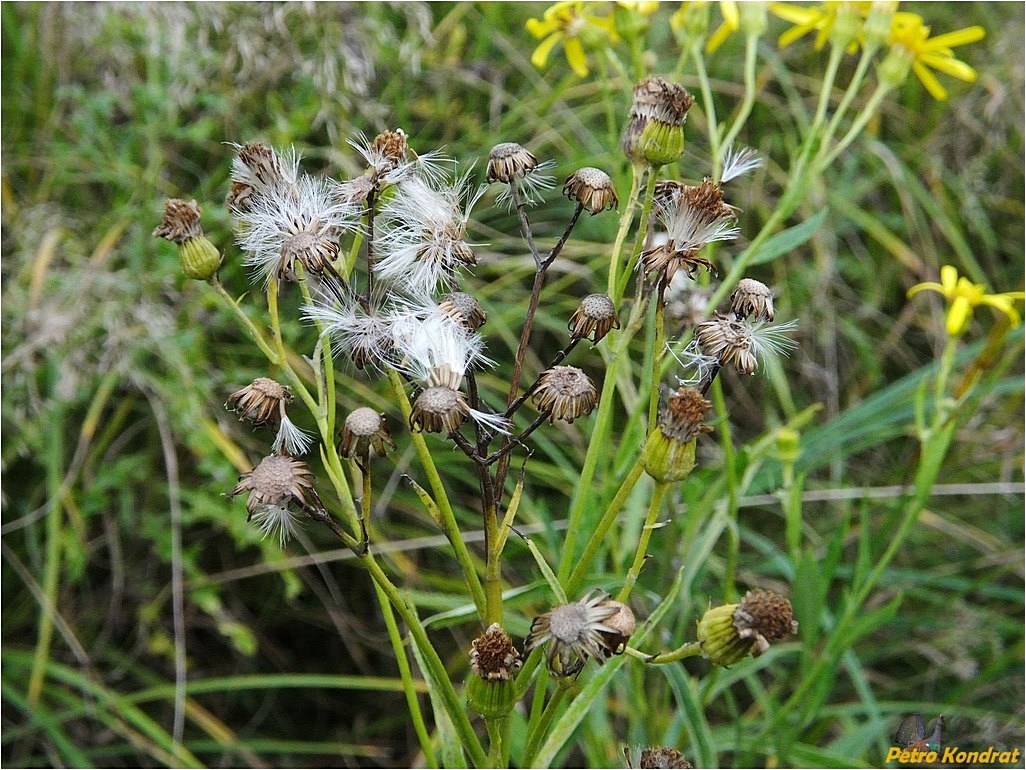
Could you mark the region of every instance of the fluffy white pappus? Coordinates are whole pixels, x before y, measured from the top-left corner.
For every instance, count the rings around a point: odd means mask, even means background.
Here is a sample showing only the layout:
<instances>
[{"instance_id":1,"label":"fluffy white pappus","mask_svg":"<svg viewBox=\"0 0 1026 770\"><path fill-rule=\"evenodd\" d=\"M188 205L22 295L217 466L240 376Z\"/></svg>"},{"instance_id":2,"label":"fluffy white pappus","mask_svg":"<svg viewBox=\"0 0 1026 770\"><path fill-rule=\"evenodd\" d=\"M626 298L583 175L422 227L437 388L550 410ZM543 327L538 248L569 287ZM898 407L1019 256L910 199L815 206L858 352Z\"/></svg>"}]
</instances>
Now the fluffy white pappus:
<instances>
[{"instance_id":1,"label":"fluffy white pappus","mask_svg":"<svg viewBox=\"0 0 1026 770\"><path fill-rule=\"evenodd\" d=\"M244 264L251 269L253 278L261 280L264 285L283 270L283 246L291 238L304 232L336 245L343 234L358 229L361 211L359 206L341 197L339 183L302 176L291 188L274 188L266 195L259 196L247 211L239 213L240 226L237 243L247 254Z\"/></svg>"},{"instance_id":2,"label":"fluffy white pappus","mask_svg":"<svg viewBox=\"0 0 1026 770\"><path fill-rule=\"evenodd\" d=\"M415 176L419 176L433 182L442 182L447 174L446 166L455 164L455 160L445 156L441 150L433 150L419 155L410 150L411 157L401 162L397 162L381 150L374 147L374 142L362 132L358 132L346 142L360 153L369 168L373 169L378 179L386 184L395 184Z\"/></svg>"},{"instance_id":3,"label":"fluffy white pappus","mask_svg":"<svg viewBox=\"0 0 1026 770\"><path fill-rule=\"evenodd\" d=\"M725 183L754 169L764 166L764 161L754 149L747 147L742 147L735 151L732 144L724 150L721 162L721 183Z\"/></svg>"},{"instance_id":4,"label":"fluffy white pappus","mask_svg":"<svg viewBox=\"0 0 1026 770\"><path fill-rule=\"evenodd\" d=\"M492 435L510 435L512 428L512 424L510 420L503 416L498 414L484 412L471 408L469 411L470 418L476 423L492 433Z\"/></svg>"},{"instance_id":5,"label":"fluffy white pappus","mask_svg":"<svg viewBox=\"0 0 1026 770\"><path fill-rule=\"evenodd\" d=\"M298 182L300 157L295 148L291 147L285 150L277 150L261 145L242 145L235 143L227 143L237 151L232 163L231 181L250 187L257 196L264 195L276 188L291 188Z\"/></svg>"},{"instance_id":6,"label":"fluffy white pappus","mask_svg":"<svg viewBox=\"0 0 1026 770\"><path fill-rule=\"evenodd\" d=\"M657 206L656 215L665 228L668 240L673 242L674 249L679 252L696 251L711 242L735 239L741 231L733 214L726 214L710 219L708 211L688 204L678 193L670 201Z\"/></svg>"},{"instance_id":7,"label":"fluffy white pappus","mask_svg":"<svg viewBox=\"0 0 1026 770\"><path fill-rule=\"evenodd\" d=\"M469 193L469 178L465 175L452 185L437 189L421 177L415 176L398 183L394 196L386 202L376 220L376 249L379 256L374 268L377 276L404 293L425 298L441 285L452 289L458 269L477 264L472 245L465 240L467 224L473 207L480 198L484 188Z\"/></svg>"},{"instance_id":8,"label":"fluffy white pappus","mask_svg":"<svg viewBox=\"0 0 1026 770\"><path fill-rule=\"evenodd\" d=\"M418 317L411 314L393 326L395 346L400 369L426 387L443 386L458 391L468 370L473 367L489 366L493 363L483 354L484 342L480 336L440 313L436 306L424 309L425 315Z\"/></svg>"},{"instance_id":9,"label":"fluffy white pappus","mask_svg":"<svg viewBox=\"0 0 1026 770\"><path fill-rule=\"evenodd\" d=\"M546 160L522 175L518 175L515 182L518 195L522 204L526 206L535 206L545 202L543 192L553 188L556 182L555 177L547 173L555 167L555 162L551 160ZM516 207L511 188L507 183L496 199L496 204L503 206L509 211Z\"/></svg>"},{"instance_id":10,"label":"fluffy white pappus","mask_svg":"<svg viewBox=\"0 0 1026 770\"><path fill-rule=\"evenodd\" d=\"M696 339L691 339L683 349L675 351L672 342L666 344L666 349L673 357L681 367L681 374L676 375L679 385L694 387L707 381L708 376L720 365L717 356L703 354Z\"/></svg>"},{"instance_id":11,"label":"fluffy white pappus","mask_svg":"<svg viewBox=\"0 0 1026 770\"><path fill-rule=\"evenodd\" d=\"M276 454L284 453L291 457L298 457L307 453L312 445L312 437L293 423L282 411L279 428L272 446L272 451Z\"/></svg>"},{"instance_id":12,"label":"fluffy white pappus","mask_svg":"<svg viewBox=\"0 0 1026 770\"><path fill-rule=\"evenodd\" d=\"M411 312L407 307L381 303L379 298L372 298L369 309L355 298L343 306L331 301L316 300L302 308L303 318L320 324L329 338L333 354L348 358L360 369L367 367L380 372L393 365L395 325L403 322Z\"/></svg>"},{"instance_id":13,"label":"fluffy white pappus","mask_svg":"<svg viewBox=\"0 0 1026 770\"><path fill-rule=\"evenodd\" d=\"M294 537L297 531L302 525L296 514L285 507L274 505L264 505L253 513L250 520L257 527L264 537L277 535L281 548L285 546L289 538Z\"/></svg>"},{"instance_id":14,"label":"fluffy white pappus","mask_svg":"<svg viewBox=\"0 0 1026 770\"><path fill-rule=\"evenodd\" d=\"M786 322L774 323L765 320L752 323L746 319L744 323L751 350L756 357L764 359L767 355L780 355L787 356L798 347L798 342L793 338L792 333L800 325L797 318Z\"/></svg>"}]
</instances>

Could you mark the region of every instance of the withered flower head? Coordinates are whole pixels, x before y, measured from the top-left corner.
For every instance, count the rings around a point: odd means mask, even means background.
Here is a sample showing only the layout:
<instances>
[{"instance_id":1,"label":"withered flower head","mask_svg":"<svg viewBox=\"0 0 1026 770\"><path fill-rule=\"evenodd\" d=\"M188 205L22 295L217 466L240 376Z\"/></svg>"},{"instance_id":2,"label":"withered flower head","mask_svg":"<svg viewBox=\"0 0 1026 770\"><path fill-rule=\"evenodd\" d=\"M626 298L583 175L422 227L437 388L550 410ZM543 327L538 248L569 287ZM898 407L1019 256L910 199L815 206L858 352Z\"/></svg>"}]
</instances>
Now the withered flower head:
<instances>
[{"instance_id":1,"label":"withered flower head","mask_svg":"<svg viewBox=\"0 0 1026 770\"><path fill-rule=\"evenodd\" d=\"M538 164L536 157L520 144L511 142L505 142L494 146L490 152L486 172L486 177L489 182L514 183L518 177L522 177L537 168Z\"/></svg>"},{"instance_id":2,"label":"withered flower head","mask_svg":"<svg viewBox=\"0 0 1026 770\"><path fill-rule=\"evenodd\" d=\"M388 170L393 170L406 162L409 154L409 147L407 135L401 128L384 132L376 136L369 150L389 165Z\"/></svg>"},{"instance_id":3,"label":"withered flower head","mask_svg":"<svg viewBox=\"0 0 1026 770\"><path fill-rule=\"evenodd\" d=\"M532 397L532 401L541 412L550 411L550 424L558 419L571 423L580 416L591 413L598 401L598 394L594 384L588 376L579 368L568 366L556 366L547 370L541 375L538 387Z\"/></svg>"},{"instance_id":4,"label":"withered flower head","mask_svg":"<svg viewBox=\"0 0 1026 770\"><path fill-rule=\"evenodd\" d=\"M605 621L618 612L618 607L607 605L605 593L594 596L586 596L577 602L558 606L535 618L526 641L526 651L548 642L547 661L550 673L558 677L572 676L580 671L589 657L603 659L609 650L603 634L617 634L616 630L608 626Z\"/></svg>"},{"instance_id":5,"label":"withered flower head","mask_svg":"<svg viewBox=\"0 0 1026 770\"><path fill-rule=\"evenodd\" d=\"M252 520L266 536L277 530L282 546L294 532L298 521L291 507L296 505L301 509L319 509L324 508L313 486L314 475L303 461L286 456L271 455L264 458L253 470L241 475L235 488L228 496L232 498L244 492L250 492L246 504L248 514L247 520Z\"/></svg>"},{"instance_id":6,"label":"withered flower head","mask_svg":"<svg viewBox=\"0 0 1026 770\"><path fill-rule=\"evenodd\" d=\"M576 200L593 215L608 209L615 209L618 205L618 200L613 182L608 174L596 168L590 167L584 167L576 171L566 179L562 193L572 200Z\"/></svg>"},{"instance_id":7,"label":"withered flower head","mask_svg":"<svg viewBox=\"0 0 1026 770\"><path fill-rule=\"evenodd\" d=\"M654 166L661 166L678 160L684 152L684 126L688 112L694 100L682 85L670 83L659 77L647 77L635 86L629 122L622 141L622 147L628 158L636 163L644 163Z\"/></svg>"},{"instance_id":8,"label":"withered flower head","mask_svg":"<svg viewBox=\"0 0 1026 770\"><path fill-rule=\"evenodd\" d=\"M699 185L668 184L663 186L655 211L656 217L664 226L667 236L666 241L642 253L640 263L647 273L663 273L667 282L671 281L677 270L683 268L693 279L701 266L712 272L713 264L697 253L710 242L733 239L739 234L734 209L723 202L722 191L707 178Z\"/></svg>"},{"instance_id":9,"label":"withered flower head","mask_svg":"<svg viewBox=\"0 0 1026 770\"><path fill-rule=\"evenodd\" d=\"M368 407L361 407L356 409L347 416L342 429L339 453L342 457L349 458L355 455L359 458L366 458L372 448L379 457L384 457L389 448L394 449L395 445L386 427L383 415Z\"/></svg>"},{"instance_id":10,"label":"withered flower head","mask_svg":"<svg viewBox=\"0 0 1026 770\"><path fill-rule=\"evenodd\" d=\"M759 358L771 354L787 354L798 345L789 334L797 325L796 320L774 325L759 321L753 324L746 319L731 318L717 313L713 318L698 325L695 331L695 338L704 354L715 357L721 365L733 364L737 371L743 374L753 374L758 368Z\"/></svg>"},{"instance_id":11,"label":"withered flower head","mask_svg":"<svg viewBox=\"0 0 1026 770\"><path fill-rule=\"evenodd\" d=\"M287 189L296 183L298 171L298 159L295 154L283 157L268 146L260 143L250 143L243 146L236 145L237 155L233 161L231 177L231 190L226 200L229 209L237 215L250 210L257 198L277 189Z\"/></svg>"},{"instance_id":12,"label":"withered flower head","mask_svg":"<svg viewBox=\"0 0 1026 770\"><path fill-rule=\"evenodd\" d=\"M258 377L245 387L231 394L228 399L226 407L239 413L241 419L245 419L257 425L266 425L277 429L286 406L294 399L291 390L272 379L264 377Z\"/></svg>"},{"instance_id":13,"label":"withered flower head","mask_svg":"<svg viewBox=\"0 0 1026 770\"><path fill-rule=\"evenodd\" d=\"M704 655L714 665L726 667L735 664L750 654L758 656L768 650L770 642L798 632L798 623L794 618L792 606L787 599L771 591L760 589L753 589L748 592L739 604L722 605L708 610L699 622L697 635Z\"/></svg>"},{"instance_id":14,"label":"withered flower head","mask_svg":"<svg viewBox=\"0 0 1026 770\"><path fill-rule=\"evenodd\" d=\"M686 769L694 767L684 756L681 752L671 747L649 747L641 750L638 764L638 768L668 769Z\"/></svg>"},{"instance_id":15,"label":"withered flower head","mask_svg":"<svg viewBox=\"0 0 1026 770\"><path fill-rule=\"evenodd\" d=\"M445 316L465 327L471 331L475 331L483 325L487 319L487 315L479 302L471 295L461 292L453 292L443 297L438 307Z\"/></svg>"},{"instance_id":16,"label":"withered flower head","mask_svg":"<svg viewBox=\"0 0 1026 770\"><path fill-rule=\"evenodd\" d=\"M293 399L290 389L269 378L261 377L255 379L251 384L231 394L225 406L239 413L241 418L259 426L265 425L277 431L273 448L276 453L283 449L292 456L303 454L309 449L310 438L290 420L286 413L286 407Z\"/></svg>"},{"instance_id":17,"label":"withered flower head","mask_svg":"<svg viewBox=\"0 0 1026 770\"><path fill-rule=\"evenodd\" d=\"M704 414L712 405L706 401L698 390L692 387L681 387L667 399L666 407L659 411L657 428L652 431L646 440L643 457L645 471L654 478L663 482L673 482L686 479L694 468L697 436L713 429L703 423Z\"/></svg>"},{"instance_id":18,"label":"withered flower head","mask_svg":"<svg viewBox=\"0 0 1026 770\"><path fill-rule=\"evenodd\" d=\"M621 602L609 599L601 605L616 611L602 622L614 632L600 632L604 643L604 653L606 657L623 652L636 627L636 618L630 607Z\"/></svg>"},{"instance_id":19,"label":"withered flower head","mask_svg":"<svg viewBox=\"0 0 1026 770\"><path fill-rule=\"evenodd\" d=\"M730 298L730 309L740 319L754 316L755 321L773 321L774 315L772 292L765 284L753 279L743 278L738 283Z\"/></svg>"},{"instance_id":20,"label":"withered flower head","mask_svg":"<svg viewBox=\"0 0 1026 770\"><path fill-rule=\"evenodd\" d=\"M569 320L568 326L572 339L587 338L590 334L593 343L597 343L608 334L611 329L619 329L620 325L615 308L611 299L605 294L598 293L588 295L584 298Z\"/></svg>"},{"instance_id":21,"label":"withered flower head","mask_svg":"<svg viewBox=\"0 0 1026 770\"><path fill-rule=\"evenodd\" d=\"M410 417L410 429L416 431L455 433L471 413L470 408L462 394L457 390L442 385L424 389L414 403Z\"/></svg>"},{"instance_id":22,"label":"withered flower head","mask_svg":"<svg viewBox=\"0 0 1026 770\"><path fill-rule=\"evenodd\" d=\"M473 640L470 655L471 668L474 674L486 680L509 680L522 664L521 657L508 634L496 623L492 623L483 634Z\"/></svg>"},{"instance_id":23,"label":"withered flower head","mask_svg":"<svg viewBox=\"0 0 1026 770\"><path fill-rule=\"evenodd\" d=\"M195 200L189 202L179 199L170 199L166 201L163 221L159 227L154 230L153 237L160 237L175 243L178 247L180 262L183 272L189 279L208 280L215 275L221 264L221 255L217 248L204 236L200 223L201 211Z\"/></svg>"},{"instance_id":24,"label":"withered flower head","mask_svg":"<svg viewBox=\"0 0 1026 770\"><path fill-rule=\"evenodd\" d=\"M496 719L504 717L511 713L516 701L516 689L512 677L522 664L521 657L510 638L497 623L492 623L486 631L472 642L470 659L473 675L468 679L466 687L467 702L471 709L487 719Z\"/></svg>"}]
</instances>

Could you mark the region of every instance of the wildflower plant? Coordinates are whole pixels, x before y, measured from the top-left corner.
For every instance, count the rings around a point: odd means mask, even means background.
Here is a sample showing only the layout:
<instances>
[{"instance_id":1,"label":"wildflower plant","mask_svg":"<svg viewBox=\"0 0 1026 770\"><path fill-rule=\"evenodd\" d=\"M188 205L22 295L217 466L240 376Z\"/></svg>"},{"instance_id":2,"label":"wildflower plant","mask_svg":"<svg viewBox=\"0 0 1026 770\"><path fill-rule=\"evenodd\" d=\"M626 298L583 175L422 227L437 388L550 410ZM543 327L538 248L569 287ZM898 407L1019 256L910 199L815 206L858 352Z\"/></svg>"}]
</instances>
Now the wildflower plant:
<instances>
[{"instance_id":1,"label":"wildflower plant","mask_svg":"<svg viewBox=\"0 0 1026 770\"><path fill-rule=\"evenodd\" d=\"M710 35L709 8L689 2L668 20L681 49L678 71L666 78L647 73L638 49L659 8L623 3L605 12L587 3L557 3L526 27L540 41L530 61L543 69L559 44L576 76L587 77L594 56L607 91L630 99L619 118L620 168L562 168L523 137L500 137L473 159L485 167L445 157L399 128L349 142L364 170L348 179L307 175L296 152L259 143L235 145L228 205L252 291L266 300L267 323L258 323L219 279L209 247L203 271L182 260L187 277L206 280L266 357L269 370L226 398L240 418L276 431L266 454L229 494L250 493L245 508L259 530L285 543L305 524L323 526L356 556L374 585L424 754L435 763L437 746L415 691L407 656L412 653L428 685L437 733L455 736L444 761L482 766L549 766L561 753L602 689L623 667L650 669L701 655L714 667L741 666L780 642L789 655L800 627L788 597L755 585L738 601L739 583L759 581L749 570L741 574L737 499L721 488L723 512L699 538L725 538L723 578L715 602L684 638L659 627L689 578L686 567L640 599L635 596L650 550L715 433L720 443L724 473L733 482L736 458L725 391L765 382L750 375L779 372L797 346L798 321L774 306L774 289L753 277L770 254L799 247L812 233L803 223L782 230L813 184L861 133L887 93L914 70L934 97L945 97L928 69L971 80L949 47L980 39L973 29L931 39L921 19L884 3L839 3L808 9L782 4L721 4L723 24ZM766 159L738 142L758 95L755 61L773 12L793 24L779 42L791 46L815 31L814 46L830 49L815 112L787 174L790 182L759 231L748 234L735 200ZM390 533L372 521L375 488L385 473L401 472L448 543L474 620L474 640L457 672L377 547ZM564 501L568 526L553 559L520 533L522 502L533 448L572 426L586 436L574 487ZM500 358L474 275L489 244L474 216L489 204L511 211L519 246L531 256L532 286L505 301L519 308L509 357ZM535 329L551 268L574 238L582 213L617 221L602 269L578 299L559 346ZM744 35L743 93L729 123L720 123L704 59L736 31ZM990 295L945 273L942 282L913 288L941 291L952 304L947 329L956 339L973 308L986 303L1013 319L1018 293ZM503 566L510 544L520 538L530 550L545 597L527 618ZM436 461L440 452L459 452L477 491L474 518L485 539L479 550L465 538L467 513ZM753 452L779 451L793 465L801 430L816 411L797 411ZM946 449L923 424L923 443L930 449L900 534L920 509ZM171 201L167 211L191 218L184 229L166 223L155 232L184 247L201 236L198 204ZM537 212L559 211L549 171L560 173L571 210L557 237L539 237ZM705 299L699 318L670 323L674 293L683 282ZM296 350L283 332L281 295L300 302L306 334ZM893 551L886 552L837 620L851 625ZM370 379L387 397L388 409L356 401L350 379ZM704 165L695 164L688 118L696 104L705 123ZM622 572L610 574L600 562L612 541L626 543ZM620 467L611 496L595 491L603 468ZM840 98L835 100L841 61L859 56ZM787 538L798 549L802 512L790 508ZM643 522L624 521L630 498L645 497ZM574 357L582 340L594 348L600 368ZM408 447L418 466L398 465L396 445ZM304 432L290 417L303 407L312 430ZM514 713L525 722L520 741L510 740ZM677 80L686 68L698 87L695 95ZM619 60L616 45L632 44L630 65ZM865 93L874 63L880 80L870 96ZM410 636L404 641L392 613Z\"/></svg>"}]
</instances>

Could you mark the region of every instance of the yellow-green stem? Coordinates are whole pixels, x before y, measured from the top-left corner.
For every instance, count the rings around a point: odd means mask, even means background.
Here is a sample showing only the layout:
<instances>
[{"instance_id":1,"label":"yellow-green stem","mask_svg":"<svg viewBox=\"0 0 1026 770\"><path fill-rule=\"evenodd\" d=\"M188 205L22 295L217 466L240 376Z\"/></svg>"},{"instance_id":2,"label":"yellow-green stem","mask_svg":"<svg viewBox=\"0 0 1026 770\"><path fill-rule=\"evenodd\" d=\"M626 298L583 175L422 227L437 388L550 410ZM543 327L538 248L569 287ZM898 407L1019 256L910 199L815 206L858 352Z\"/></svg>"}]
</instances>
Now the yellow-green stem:
<instances>
[{"instance_id":1,"label":"yellow-green stem","mask_svg":"<svg viewBox=\"0 0 1026 770\"><path fill-rule=\"evenodd\" d=\"M565 686L558 686L550 698L541 717L532 733L528 737L521 763L521 767L533 767L533 760L538 748L562 701L566 691Z\"/></svg>"},{"instance_id":2,"label":"yellow-green stem","mask_svg":"<svg viewBox=\"0 0 1026 770\"><path fill-rule=\"evenodd\" d=\"M720 145L722 147L729 147L737 137L750 115L758 91L756 81L756 59L759 34L747 34L746 39L744 74L744 93L742 102L737 115L731 127Z\"/></svg>"},{"instance_id":3,"label":"yellow-green stem","mask_svg":"<svg viewBox=\"0 0 1026 770\"><path fill-rule=\"evenodd\" d=\"M656 481L654 488L645 521L640 534L638 546L633 563L630 568L624 584L617 598L621 602L626 602L638 578L648 556L646 552L652 532L657 526L657 521L662 505L662 501L669 486L667 482Z\"/></svg>"},{"instance_id":4,"label":"yellow-green stem","mask_svg":"<svg viewBox=\"0 0 1026 770\"><path fill-rule=\"evenodd\" d=\"M614 305L619 305L616 292L624 243L633 220L634 211L637 205L640 188L641 178L644 173L644 165L637 163L632 163L631 169L632 173L630 192L620 222L619 228L615 238L610 260L610 265L606 291L613 300Z\"/></svg>"},{"instance_id":5,"label":"yellow-green stem","mask_svg":"<svg viewBox=\"0 0 1026 770\"><path fill-rule=\"evenodd\" d=\"M590 567L595 554L601 546L613 524L622 510L624 504L644 471L642 459L639 453L639 457L621 484L591 536L569 579L564 583L567 596L575 595Z\"/></svg>"},{"instance_id":6,"label":"yellow-green stem","mask_svg":"<svg viewBox=\"0 0 1026 770\"><path fill-rule=\"evenodd\" d=\"M736 594L735 587L740 545L738 525L739 498L740 492L736 468L735 452L721 379L717 378L713 384L712 390L714 407L717 413L719 426L718 431L724 456L723 465L727 491L727 498L722 504L726 506L727 523L727 552L723 590L724 599L732 602Z\"/></svg>"},{"instance_id":7,"label":"yellow-green stem","mask_svg":"<svg viewBox=\"0 0 1026 770\"><path fill-rule=\"evenodd\" d=\"M452 547L457 560L460 565L480 618L487 617L487 603L483 587L468 550L460 534L454 512L441 479L422 434L414 431L410 437L427 478L442 518L444 532ZM404 418L408 424L412 409L399 376L395 370L389 369L388 376L394 395L400 406Z\"/></svg>"}]
</instances>

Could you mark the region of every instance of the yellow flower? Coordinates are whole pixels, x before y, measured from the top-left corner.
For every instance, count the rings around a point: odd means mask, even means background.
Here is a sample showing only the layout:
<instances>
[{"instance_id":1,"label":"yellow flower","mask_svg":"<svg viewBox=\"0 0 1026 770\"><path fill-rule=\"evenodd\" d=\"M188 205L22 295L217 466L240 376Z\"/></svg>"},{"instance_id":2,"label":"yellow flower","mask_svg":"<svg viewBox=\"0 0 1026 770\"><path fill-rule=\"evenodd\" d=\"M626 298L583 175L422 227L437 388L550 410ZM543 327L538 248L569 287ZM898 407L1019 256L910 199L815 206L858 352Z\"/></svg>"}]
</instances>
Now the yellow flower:
<instances>
[{"instance_id":1,"label":"yellow flower","mask_svg":"<svg viewBox=\"0 0 1026 770\"><path fill-rule=\"evenodd\" d=\"M723 18L723 22L717 29L710 38L706 46L706 51L710 53L714 52L728 37L740 28L740 16L737 4L734 0L721 0L720 4L720 8Z\"/></svg>"},{"instance_id":2,"label":"yellow flower","mask_svg":"<svg viewBox=\"0 0 1026 770\"><path fill-rule=\"evenodd\" d=\"M929 93L936 99L942 101L949 95L931 70L936 70L970 83L975 81L977 73L971 66L955 58L952 48L981 40L985 37L985 29L977 25L930 38L930 27L925 25L919 15L907 12L897 12L893 17L889 42L892 51L880 66L881 81L892 87L899 85L903 82L910 66Z\"/></svg>"},{"instance_id":3,"label":"yellow flower","mask_svg":"<svg viewBox=\"0 0 1026 770\"><path fill-rule=\"evenodd\" d=\"M871 2L825 2L818 6L806 7L791 3L775 2L769 5L770 11L777 16L796 25L779 36L778 43L780 47L786 47L812 31L817 31L815 50L821 50L834 32L835 28L849 53L855 53L858 45L854 42L860 17L864 17L871 6Z\"/></svg>"},{"instance_id":4,"label":"yellow flower","mask_svg":"<svg viewBox=\"0 0 1026 770\"><path fill-rule=\"evenodd\" d=\"M949 305L946 321L946 329L948 334L953 337L961 333L971 316L974 308L980 305L989 305L1005 314L1013 327L1022 323L1012 304L1016 301L1023 301L1026 295L1023 291L994 294L987 294L985 285L972 283L968 278L958 276L957 269L949 264L941 268L941 283L926 282L915 285L908 290L909 297L923 290L936 291L944 296Z\"/></svg>"},{"instance_id":5,"label":"yellow flower","mask_svg":"<svg viewBox=\"0 0 1026 770\"><path fill-rule=\"evenodd\" d=\"M588 73L587 61L582 40L588 42L592 47L610 42L618 42L619 38L612 18L592 15L587 2L557 2L544 12L542 20L531 18L526 23L527 30L537 39L544 38L532 54L531 61L536 68L543 68L553 47L562 40L568 63L577 75L584 78Z\"/></svg>"}]
</instances>

